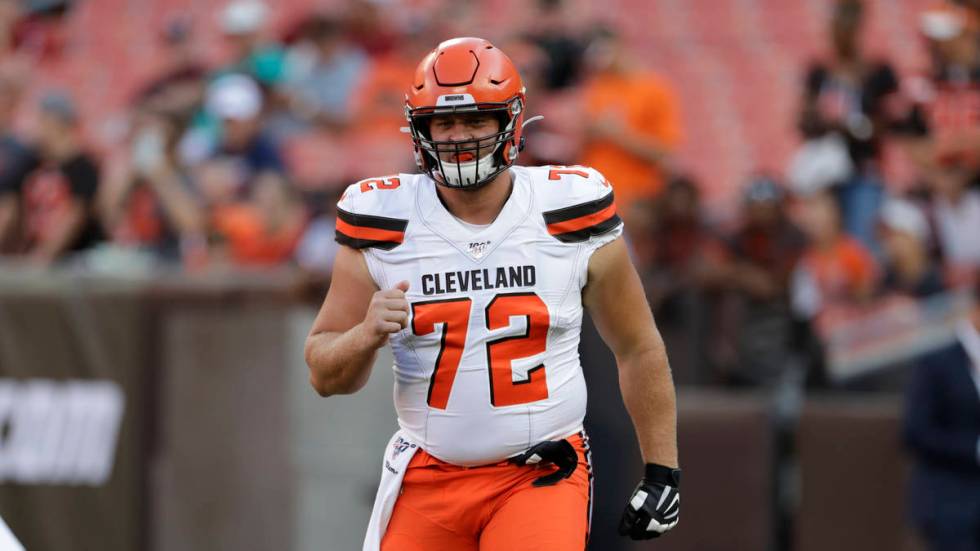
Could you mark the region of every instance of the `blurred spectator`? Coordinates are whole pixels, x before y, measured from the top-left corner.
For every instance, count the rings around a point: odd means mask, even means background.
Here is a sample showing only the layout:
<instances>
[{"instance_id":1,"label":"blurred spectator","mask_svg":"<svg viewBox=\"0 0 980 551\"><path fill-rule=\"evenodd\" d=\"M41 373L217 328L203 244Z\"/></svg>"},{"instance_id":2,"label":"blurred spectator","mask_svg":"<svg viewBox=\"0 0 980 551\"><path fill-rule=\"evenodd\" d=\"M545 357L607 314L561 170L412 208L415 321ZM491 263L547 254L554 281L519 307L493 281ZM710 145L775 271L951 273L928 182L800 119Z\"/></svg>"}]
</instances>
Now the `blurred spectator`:
<instances>
[{"instance_id":1,"label":"blurred spectator","mask_svg":"<svg viewBox=\"0 0 980 551\"><path fill-rule=\"evenodd\" d=\"M831 191L822 191L799 199L797 219L809 242L791 278L791 298L795 315L805 320L812 320L831 307L866 303L872 296L878 276L878 268L869 251L858 241L843 232L840 207Z\"/></svg>"},{"instance_id":2,"label":"blurred spectator","mask_svg":"<svg viewBox=\"0 0 980 551\"><path fill-rule=\"evenodd\" d=\"M340 246L335 239L336 213L336 204L340 198L340 193L328 193L323 200L317 202L323 205L323 211L312 219L298 245L296 252L296 260L299 267L322 280L330 276L334 259Z\"/></svg>"},{"instance_id":3,"label":"blurred spectator","mask_svg":"<svg viewBox=\"0 0 980 551\"><path fill-rule=\"evenodd\" d=\"M707 346L708 339L718 334L710 330L715 318L711 313L710 291L718 289L724 277L725 250L722 241L705 225L699 191L693 181L684 177L677 177L670 182L655 203L636 203L633 219L638 222L631 235L636 264L663 337L671 353L671 363L675 379L680 384L706 383L711 359L708 355L716 349Z\"/></svg>"},{"instance_id":4,"label":"blurred spectator","mask_svg":"<svg viewBox=\"0 0 980 551\"><path fill-rule=\"evenodd\" d=\"M805 140L814 140L833 134L841 136L845 141L852 165L851 172L841 184L843 228L870 248L876 248L875 233L876 212L883 197L879 163L882 139L898 117L890 113L887 104L890 95L898 91L898 79L890 64L885 61L867 60L860 48L865 12L864 2L860 0L837 0L830 26L832 51L831 57L810 67L805 80L800 126Z\"/></svg>"},{"instance_id":5,"label":"blurred spectator","mask_svg":"<svg viewBox=\"0 0 980 551\"><path fill-rule=\"evenodd\" d=\"M980 239L976 239L980 232L980 192L969 187L972 172L958 159L946 159L931 175L930 188L932 192L932 215L936 229L941 256L948 270L951 284L958 286L972 282L980 263Z\"/></svg>"},{"instance_id":6,"label":"blurred spectator","mask_svg":"<svg viewBox=\"0 0 980 551\"><path fill-rule=\"evenodd\" d=\"M277 44L266 41L262 33L268 21L269 9L261 0L234 0L225 7L220 16L220 26L232 50L232 62L220 70L218 74L233 73L245 73L266 86L273 87L281 83L286 75L285 51Z\"/></svg>"},{"instance_id":7,"label":"blurred spectator","mask_svg":"<svg viewBox=\"0 0 980 551\"><path fill-rule=\"evenodd\" d=\"M401 36L394 30L390 17L385 17L381 3L371 0L349 0L345 14L348 32L354 42L373 57L388 55L401 46L401 41L406 39L417 38L417 33L405 33ZM390 7L399 6L395 9L389 9L388 13L400 13L400 5L391 3ZM425 37L431 46L439 42L431 37ZM450 6L456 9L455 4L467 4L463 2L449 2Z\"/></svg>"},{"instance_id":8,"label":"blurred spectator","mask_svg":"<svg viewBox=\"0 0 980 551\"><path fill-rule=\"evenodd\" d=\"M912 114L910 127L920 138L913 146L912 154L927 179L934 177L934 173L943 169L939 165L946 160L955 159L975 178L980 175L980 73L980 30L977 16L964 9L949 4L926 11L921 18L922 31L929 41L933 55L933 74L931 80L911 79L908 87L916 104Z\"/></svg>"},{"instance_id":9,"label":"blurred spectator","mask_svg":"<svg viewBox=\"0 0 980 551\"><path fill-rule=\"evenodd\" d=\"M581 105L578 87L573 87L556 90L547 90L546 73L549 60L546 52L529 39L516 36L497 46L506 52L521 73L530 101L528 105L529 114L543 116L525 127L526 146L518 163L530 166L546 164L569 165L576 163L582 130Z\"/></svg>"},{"instance_id":10,"label":"blurred spectator","mask_svg":"<svg viewBox=\"0 0 980 551\"><path fill-rule=\"evenodd\" d=\"M100 197L104 224L115 243L128 247L136 247L154 252L159 258L170 261L177 261L201 250L193 247L203 247L206 234L205 220L201 202L189 174L178 163L176 148L180 134L180 126L173 117L147 113L139 118L131 142L131 151L125 153L124 166L120 167L119 173L107 178Z\"/></svg>"},{"instance_id":11,"label":"blurred spectator","mask_svg":"<svg viewBox=\"0 0 980 551\"><path fill-rule=\"evenodd\" d=\"M290 50L288 58L289 75L285 84L293 112L303 120L330 127L343 127L352 116L352 96L367 70L368 57L362 50L348 41L341 20L319 16L311 19L307 24L304 39Z\"/></svg>"},{"instance_id":12,"label":"blurred spectator","mask_svg":"<svg viewBox=\"0 0 980 551\"><path fill-rule=\"evenodd\" d=\"M908 498L909 515L914 525L935 551L980 549L980 423L980 307L975 306L971 318L961 321L957 329L958 342L947 348L927 356L915 370L907 389L904 435L915 464L910 483Z\"/></svg>"},{"instance_id":13,"label":"blurred spectator","mask_svg":"<svg viewBox=\"0 0 980 551\"><path fill-rule=\"evenodd\" d=\"M0 172L4 171L8 165L25 152L25 147L21 140L14 131L14 125L16 116L24 91L23 85L17 81L18 74L0 69Z\"/></svg>"},{"instance_id":14,"label":"blurred spectator","mask_svg":"<svg viewBox=\"0 0 980 551\"><path fill-rule=\"evenodd\" d=\"M145 84L136 94L135 102L139 107L155 112L188 119L199 107L203 99L207 69L201 62L202 54L195 42L192 23L187 17L179 17L170 21L160 39L160 45L164 53L165 65L163 72Z\"/></svg>"},{"instance_id":15,"label":"blurred spectator","mask_svg":"<svg viewBox=\"0 0 980 551\"><path fill-rule=\"evenodd\" d=\"M663 185L665 166L672 150L680 142L681 126L677 97L671 85L659 76L641 69L631 57L624 41L615 31L605 30L600 32L589 47L587 58L591 74L584 87L585 142L581 157L581 163L597 168L614 185L620 212L629 215L631 205L635 200L657 196Z\"/></svg>"},{"instance_id":16,"label":"blurred spectator","mask_svg":"<svg viewBox=\"0 0 980 551\"><path fill-rule=\"evenodd\" d=\"M15 50L17 38L17 26L21 19L23 14L20 0L0 0L0 55L6 55L11 53Z\"/></svg>"},{"instance_id":17,"label":"blurred spectator","mask_svg":"<svg viewBox=\"0 0 980 551\"><path fill-rule=\"evenodd\" d=\"M727 374L728 383L736 384L774 384L792 362L794 327L788 296L790 275L805 247L805 238L790 220L786 211L786 201L784 189L773 179L764 176L751 181L744 193L742 207L742 224L733 237L730 249L731 263L725 282L736 300L731 332L734 336L736 356L735 368Z\"/></svg>"},{"instance_id":18,"label":"blurred spectator","mask_svg":"<svg viewBox=\"0 0 980 551\"><path fill-rule=\"evenodd\" d=\"M413 81L416 64L434 45L425 33L405 37L400 47L374 59L354 95L354 116L344 136L344 145L349 157L346 174L347 180L354 180L403 171L416 171L411 140L399 130L405 125L405 93Z\"/></svg>"},{"instance_id":19,"label":"blurred spectator","mask_svg":"<svg viewBox=\"0 0 980 551\"><path fill-rule=\"evenodd\" d=\"M65 19L76 3L71 0L23 0L18 3L18 12L16 15L13 7L4 7L5 17L12 19L17 16L13 37L13 47L31 58L42 62L52 60L61 56L68 41Z\"/></svg>"},{"instance_id":20,"label":"blurred spectator","mask_svg":"<svg viewBox=\"0 0 980 551\"><path fill-rule=\"evenodd\" d=\"M208 113L220 120L219 137L209 156L211 160L222 161L235 169L234 182L236 192L240 198L248 194L254 177L263 171L285 172L285 166L277 144L265 132L263 126L263 95L258 85L249 77L238 74L228 74L214 80L206 92L205 107Z\"/></svg>"},{"instance_id":21,"label":"blurred spectator","mask_svg":"<svg viewBox=\"0 0 980 551\"><path fill-rule=\"evenodd\" d=\"M918 206L906 200L892 198L885 201L880 213L879 232L884 254L884 276L881 284L882 290L885 294L895 293L918 298L923 298L943 291L944 287L941 274L929 257L930 227L927 219Z\"/></svg>"},{"instance_id":22,"label":"blurred spectator","mask_svg":"<svg viewBox=\"0 0 980 551\"><path fill-rule=\"evenodd\" d=\"M16 135L13 129L15 114L20 102L22 92L21 87L11 76L3 73L0 77L0 175L11 169L11 165L19 161L27 152L26 147ZM11 226L16 223L16 207L13 195L6 198L0 197L0 254L7 252L13 252L13 231L8 231Z\"/></svg>"},{"instance_id":23,"label":"blurred spectator","mask_svg":"<svg viewBox=\"0 0 980 551\"><path fill-rule=\"evenodd\" d=\"M102 232L96 216L94 205L99 183L99 170L96 161L84 151L78 133L78 113L70 98L64 94L50 93L41 100L38 121L36 143L14 162L7 166L0 177L0 243L13 236L19 242L15 252L26 256L32 262L39 265L48 265L70 253L90 247L102 238Z\"/></svg>"},{"instance_id":24,"label":"blurred spectator","mask_svg":"<svg viewBox=\"0 0 980 551\"><path fill-rule=\"evenodd\" d=\"M581 77L583 68L586 40L571 28L568 15L569 8L565 0L535 0L535 13L528 19L531 25L526 34L528 40L539 47L545 53L547 62L542 68L543 72L541 76L545 90L555 90L577 84Z\"/></svg>"},{"instance_id":25,"label":"blurred spectator","mask_svg":"<svg viewBox=\"0 0 980 551\"><path fill-rule=\"evenodd\" d=\"M226 257L239 266L276 266L290 261L306 227L307 217L305 209L292 188L282 175L274 172L264 172L257 177L252 195L248 201L218 206L213 213L214 228L218 241L219 257Z\"/></svg>"}]
</instances>

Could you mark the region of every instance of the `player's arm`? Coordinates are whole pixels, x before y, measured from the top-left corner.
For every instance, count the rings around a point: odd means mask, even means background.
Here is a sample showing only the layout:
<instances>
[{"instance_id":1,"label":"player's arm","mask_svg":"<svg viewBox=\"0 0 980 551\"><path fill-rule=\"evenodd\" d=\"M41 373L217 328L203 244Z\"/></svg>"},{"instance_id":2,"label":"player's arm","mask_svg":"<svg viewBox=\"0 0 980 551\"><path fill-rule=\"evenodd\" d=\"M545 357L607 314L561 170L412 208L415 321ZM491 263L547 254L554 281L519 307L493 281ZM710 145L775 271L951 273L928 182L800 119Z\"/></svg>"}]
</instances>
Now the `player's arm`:
<instances>
[{"instance_id":1,"label":"player's arm","mask_svg":"<svg viewBox=\"0 0 980 551\"><path fill-rule=\"evenodd\" d=\"M378 349L387 342L389 334L399 331L407 325L409 307L404 295L409 283L401 282L392 289L379 291L370 275L362 252L346 246L341 246L336 257L329 290L305 343L305 358L310 371L310 383L321 396L354 393L366 384Z\"/></svg>"},{"instance_id":2,"label":"player's arm","mask_svg":"<svg viewBox=\"0 0 980 551\"><path fill-rule=\"evenodd\" d=\"M643 478L630 498L619 529L622 534L638 540L656 537L676 526L679 516L679 478L676 430L676 401L674 387L663 341L656 327L638 275L629 258L624 240L620 237L592 253L588 268L588 282L583 291L583 300L600 334L615 355L619 371L621 392L636 431L642 456L646 464Z\"/></svg>"},{"instance_id":3,"label":"player's arm","mask_svg":"<svg viewBox=\"0 0 980 551\"><path fill-rule=\"evenodd\" d=\"M588 264L588 282L583 292L583 301L603 339L615 355L620 374L620 384L624 402L633 420L644 462L678 467L676 440L676 411L674 387L662 339L656 327L637 272L629 259L624 239L621 237L595 251Z\"/></svg>"}]
</instances>

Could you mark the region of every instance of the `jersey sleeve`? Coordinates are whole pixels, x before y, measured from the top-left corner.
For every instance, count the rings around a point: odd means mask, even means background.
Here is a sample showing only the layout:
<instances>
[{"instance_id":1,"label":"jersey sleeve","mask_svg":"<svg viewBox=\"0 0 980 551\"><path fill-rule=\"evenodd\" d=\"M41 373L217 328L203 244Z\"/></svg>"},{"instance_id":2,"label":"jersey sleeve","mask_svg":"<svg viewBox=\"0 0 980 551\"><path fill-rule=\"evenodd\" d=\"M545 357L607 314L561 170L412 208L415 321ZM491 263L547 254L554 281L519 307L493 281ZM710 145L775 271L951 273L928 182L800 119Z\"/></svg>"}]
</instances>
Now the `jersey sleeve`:
<instances>
[{"instance_id":1,"label":"jersey sleeve","mask_svg":"<svg viewBox=\"0 0 980 551\"><path fill-rule=\"evenodd\" d=\"M545 209L542 213L549 234L560 241L567 243L598 243L597 247L618 237L622 232L623 224L617 212L613 187L598 171L585 167L575 167L566 169L553 169L549 171L549 182L541 182L546 186L556 179L566 179L557 185L552 185L553 189L545 201Z\"/></svg>"},{"instance_id":2,"label":"jersey sleeve","mask_svg":"<svg viewBox=\"0 0 980 551\"><path fill-rule=\"evenodd\" d=\"M403 243L408 224L408 205L412 203L406 199L404 191L400 191L401 183L399 177L389 177L381 179L371 179L353 184L346 189L337 205L336 234L335 238L337 242L355 249L370 249L391 250Z\"/></svg>"}]
</instances>

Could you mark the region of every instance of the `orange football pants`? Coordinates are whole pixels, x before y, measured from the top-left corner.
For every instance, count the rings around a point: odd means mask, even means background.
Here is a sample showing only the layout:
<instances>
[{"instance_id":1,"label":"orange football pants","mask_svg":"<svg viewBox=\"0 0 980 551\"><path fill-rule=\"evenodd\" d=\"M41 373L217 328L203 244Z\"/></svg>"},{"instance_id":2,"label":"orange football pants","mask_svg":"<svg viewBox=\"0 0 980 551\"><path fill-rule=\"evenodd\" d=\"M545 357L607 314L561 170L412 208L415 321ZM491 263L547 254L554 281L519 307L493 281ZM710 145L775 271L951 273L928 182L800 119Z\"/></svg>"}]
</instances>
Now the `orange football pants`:
<instances>
[{"instance_id":1,"label":"orange football pants","mask_svg":"<svg viewBox=\"0 0 980 551\"><path fill-rule=\"evenodd\" d=\"M533 480L553 472L554 466L518 466L505 462L479 467L460 467L443 462L420 449L411 460L405 474L402 487L381 545L381 551L567 551L584 550L587 541L591 512L591 489L592 477L587 435L577 434L568 438L578 453L579 463L573 475L552 486L532 487Z\"/></svg>"}]
</instances>

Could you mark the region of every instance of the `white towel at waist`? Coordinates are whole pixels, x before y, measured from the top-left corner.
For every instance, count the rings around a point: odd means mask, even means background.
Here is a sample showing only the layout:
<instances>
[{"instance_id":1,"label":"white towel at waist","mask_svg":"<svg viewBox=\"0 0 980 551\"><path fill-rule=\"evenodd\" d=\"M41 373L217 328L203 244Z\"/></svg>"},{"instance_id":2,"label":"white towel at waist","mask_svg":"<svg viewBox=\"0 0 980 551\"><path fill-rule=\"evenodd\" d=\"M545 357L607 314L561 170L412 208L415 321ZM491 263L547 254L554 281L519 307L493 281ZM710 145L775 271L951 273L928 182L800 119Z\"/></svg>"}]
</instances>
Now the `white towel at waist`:
<instances>
[{"instance_id":1,"label":"white towel at waist","mask_svg":"<svg viewBox=\"0 0 980 551\"><path fill-rule=\"evenodd\" d=\"M410 441L400 430L394 434L384 452L382 474L368 526L362 551L380 551L380 545L390 519L396 501L399 494L404 475L412 458L419 449L417 444Z\"/></svg>"}]
</instances>

